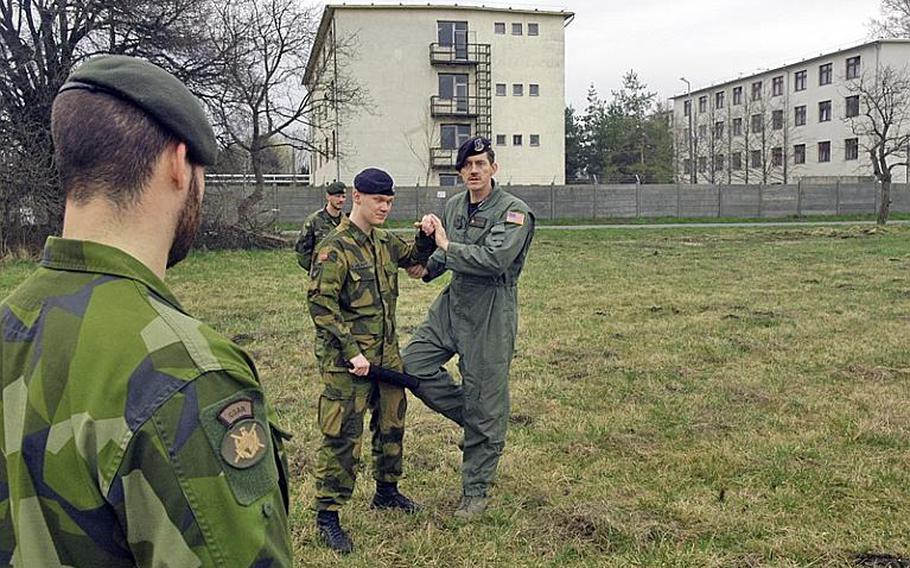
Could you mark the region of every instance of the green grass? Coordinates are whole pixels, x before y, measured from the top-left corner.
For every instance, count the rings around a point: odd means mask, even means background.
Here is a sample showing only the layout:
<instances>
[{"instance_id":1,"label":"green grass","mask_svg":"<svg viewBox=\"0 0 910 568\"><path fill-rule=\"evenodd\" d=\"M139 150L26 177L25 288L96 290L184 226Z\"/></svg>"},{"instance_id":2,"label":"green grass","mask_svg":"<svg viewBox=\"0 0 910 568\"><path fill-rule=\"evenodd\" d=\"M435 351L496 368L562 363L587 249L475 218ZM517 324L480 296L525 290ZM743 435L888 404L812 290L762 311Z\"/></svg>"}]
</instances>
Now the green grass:
<instances>
[{"instance_id":1,"label":"green grass","mask_svg":"<svg viewBox=\"0 0 910 568\"><path fill-rule=\"evenodd\" d=\"M520 336L512 373L512 423L489 516L464 526L451 519L460 489L458 431L411 398L403 489L427 508L413 517L369 511L372 484L368 464L343 518L359 547L346 566L555 566L849 566L857 552L910 556L910 244L910 228L772 228L550 231L537 234L520 287ZM321 388L312 352L313 330L304 304L307 279L288 251L196 253L168 276L174 291L192 313L242 342L254 355L270 396L295 438L288 444L293 478L292 528L299 566L333 565L337 558L318 545L312 511L314 455L318 444L315 403ZM399 319L403 345L444 283L426 285L402 278ZM20 262L1 265L0 297L27 274L31 267Z\"/></svg>"}]
</instances>

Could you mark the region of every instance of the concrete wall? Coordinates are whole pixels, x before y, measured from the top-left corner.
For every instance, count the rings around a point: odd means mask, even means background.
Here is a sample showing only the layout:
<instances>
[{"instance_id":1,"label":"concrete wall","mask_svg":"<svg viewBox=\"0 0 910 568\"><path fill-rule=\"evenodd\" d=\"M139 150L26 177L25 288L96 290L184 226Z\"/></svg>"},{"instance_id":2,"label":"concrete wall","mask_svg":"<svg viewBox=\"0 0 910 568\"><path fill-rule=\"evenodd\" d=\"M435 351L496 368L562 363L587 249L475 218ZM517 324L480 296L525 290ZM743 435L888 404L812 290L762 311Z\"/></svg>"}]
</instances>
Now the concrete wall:
<instances>
[{"instance_id":1,"label":"concrete wall","mask_svg":"<svg viewBox=\"0 0 910 568\"><path fill-rule=\"evenodd\" d=\"M878 186L874 184L841 184L830 185L659 185L575 185L505 186L506 189L525 201L540 219L595 219L649 217L676 217L697 218L726 217L771 218L805 215L840 215L876 212L879 203ZM261 206L263 217L279 223L301 223L306 216L323 205L324 195L322 188L286 183L270 185ZM441 213L445 200L462 189L432 187L397 187L391 219L415 219L428 212ZM230 221L236 217L235 208L230 204L250 189L238 183L207 182L205 206L207 216L218 215ZM892 188L892 212L910 212L910 186L896 183Z\"/></svg>"}]
</instances>

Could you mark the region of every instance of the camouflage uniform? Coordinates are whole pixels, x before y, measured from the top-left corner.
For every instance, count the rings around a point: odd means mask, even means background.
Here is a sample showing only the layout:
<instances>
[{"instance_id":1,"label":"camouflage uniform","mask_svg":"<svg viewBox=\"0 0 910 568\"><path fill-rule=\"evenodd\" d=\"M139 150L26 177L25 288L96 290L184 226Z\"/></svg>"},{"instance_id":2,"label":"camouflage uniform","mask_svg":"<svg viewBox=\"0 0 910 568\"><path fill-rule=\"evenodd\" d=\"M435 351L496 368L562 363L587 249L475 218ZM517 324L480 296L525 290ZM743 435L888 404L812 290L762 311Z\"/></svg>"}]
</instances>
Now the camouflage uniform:
<instances>
[{"instance_id":1,"label":"camouflage uniform","mask_svg":"<svg viewBox=\"0 0 910 568\"><path fill-rule=\"evenodd\" d=\"M311 267L313 254L316 248L333 229L338 226L341 220L346 215L342 212L338 217L332 217L325 207L307 216L295 245L298 263L301 267L309 271Z\"/></svg>"},{"instance_id":2,"label":"camouflage uniform","mask_svg":"<svg viewBox=\"0 0 910 568\"><path fill-rule=\"evenodd\" d=\"M317 332L315 349L325 387L318 404L318 420L324 439L317 457L317 482L316 509L320 511L337 511L351 497L359 464L364 411L370 406L374 478L381 482L398 482L402 472L402 443L407 402L404 389L353 375L345 363L361 353L374 365L401 371L402 367L395 326L395 314L398 291L398 269L425 263L435 246L431 238L419 234L416 244L409 244L390 232L375 227L368 236L346 218L319 246L312 270L309 291L309 307Z\"/></svg>"},{"instance_id":3,"label":"camouflage uniform","mask_svg":"<svg viewBox=\"0 0 910 568\"><path fill-rule=\"evenodd\" d=\"M425 404L464 427L463 472L464 496L484 496L494 476L504 447L509 413L508 377L517 331L517 283L533 238L534 216L525 203L494 185L492 192L479 206L472 216L468 215L469 192L458 193L446 202L443 221L450 243L447 251L437 250L427 265L429 273L424 279L428 281L448 270L453 272L451 281L432 305L426 319L417 329L403 353L406 372L421 378L420 388L415 393ZM462 384L456 384L443 365L458 353Z\"/></svg>"},{"instance_id":4,"label":"camouflage uniform","mask_svg":"<svg viewBox=\"0 0 910 568\"><path fill-rule=\"evenodd\" d=\"M49 238L40 267L0 305L0 444L0 565L41 566L285 566L293 563L287 517L287 471L282 455L282 443L251 359L238 347L186 313L163 282L136 259L117 249L91 242Z\"/></svg>"}]
</instances>

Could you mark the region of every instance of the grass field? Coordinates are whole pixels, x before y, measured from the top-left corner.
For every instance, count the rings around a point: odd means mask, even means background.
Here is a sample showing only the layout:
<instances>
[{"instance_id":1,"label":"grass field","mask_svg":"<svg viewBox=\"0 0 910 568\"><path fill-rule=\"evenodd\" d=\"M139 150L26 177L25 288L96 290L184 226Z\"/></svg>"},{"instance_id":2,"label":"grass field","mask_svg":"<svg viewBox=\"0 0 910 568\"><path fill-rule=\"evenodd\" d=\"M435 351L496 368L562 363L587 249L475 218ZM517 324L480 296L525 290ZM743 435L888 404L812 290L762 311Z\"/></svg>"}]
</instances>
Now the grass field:
<instances>
[{"instance_id":1,"label":"grass field","mask_svg":"<svg viewBox=\"0 0 910 568\"><path fill-rule=\"evenodd\" d=\"M458 431L411 398L403 489L427 508L415 517L377 513L367 509L373 486L367 463L351 505L341 514L358 547L344 566L619 566L906 566L885 556L910 558L910 228L778 228L539 232L521 283L520 337L511 377L513 410L509 438L489 515L466 526L452 520L460 489ZM296 266L291 251L199 253L169 274L169 282L190 312L237 340L254 354L272 400L295 437L289 447L293 479L293 537L300 566L327 566L337 559L318 545L311 510L314 456L318 441L315 404L320 388L312 353L313 329L305 307L306 276ZM425 285L403 278L399 318L402 345L444 283ZM18 261L0 266L0 297L31 270Z\"/></svg>"}]
</instances>

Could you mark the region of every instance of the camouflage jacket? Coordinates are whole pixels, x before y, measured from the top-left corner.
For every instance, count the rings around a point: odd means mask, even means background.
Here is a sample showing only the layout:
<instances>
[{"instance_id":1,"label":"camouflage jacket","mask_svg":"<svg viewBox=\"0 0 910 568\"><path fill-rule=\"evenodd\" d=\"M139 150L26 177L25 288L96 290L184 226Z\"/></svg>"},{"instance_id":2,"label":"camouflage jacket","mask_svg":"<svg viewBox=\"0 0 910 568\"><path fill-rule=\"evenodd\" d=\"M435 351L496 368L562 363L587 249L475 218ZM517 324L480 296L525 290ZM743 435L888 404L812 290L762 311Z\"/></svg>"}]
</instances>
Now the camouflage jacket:
<instances>
[{"instance_id":1,"label":"camouflage jacket","mask_svg":"<svg viewBox=\"0 0 910 568\"><path fill-rule=\"evenodd\" d=\"M308 216L305 220L295 245L298 263L301 267L308 271L310 270L314 251L321 242L340 222L346 216L343 212L337 217L332 217L324 207Z\"/></svg>"},{"instance_id":2,"label":"camouflage jacket","mask_svg":"<svg viewBox=\"0 0 910 568\"><path fill-rule=\"evenodd\" d=\"M185 313L165 284L139 261L117 249L91 242L49 238L40 267L0 305L0 565L35 566L285 566L293 563L287 519L286 470L279 431L269 426L273 421L252 361L240 348Z\"/></svg>"},{"instance_id":3,"label":"camouflage jacket","mask_svg":"<svg viewBox=\"0 0 910 568\"><path fill-rule=\"evenodd\" d=\"M311 280L308 295L310 312L317 330L316 357L323 371L347 371L346 362L361 353L373 364L400 370L401 364L395 322L396 303L398 294L398 269L426 263L435 246L433 239L419 232L415 244L409 244L395 234L375 227L369 236L345 218L339 226L319 246L311 271Z\"/></svg>"}]
</instances>

